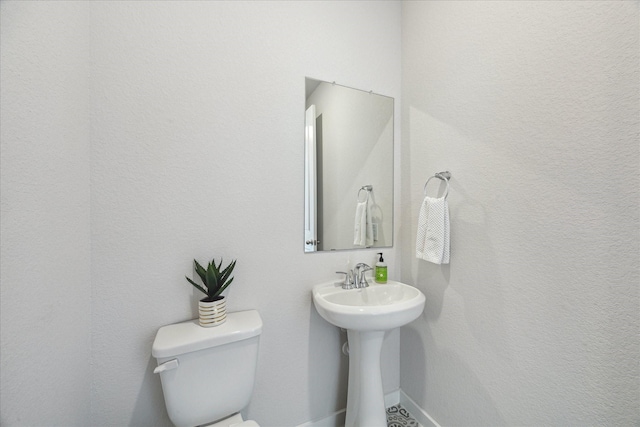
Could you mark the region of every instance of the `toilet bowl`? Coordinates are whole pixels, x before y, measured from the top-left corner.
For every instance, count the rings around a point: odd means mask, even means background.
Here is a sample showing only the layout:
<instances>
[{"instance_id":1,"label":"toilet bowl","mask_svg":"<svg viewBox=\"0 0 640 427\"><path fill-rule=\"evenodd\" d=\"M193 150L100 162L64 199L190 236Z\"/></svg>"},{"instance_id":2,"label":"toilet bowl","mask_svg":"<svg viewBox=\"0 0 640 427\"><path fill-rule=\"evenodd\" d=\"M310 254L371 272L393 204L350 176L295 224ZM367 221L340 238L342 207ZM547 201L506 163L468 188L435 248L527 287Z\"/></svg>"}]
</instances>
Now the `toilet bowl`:
<instances>
[{"instance_id":1,"label":"toilet bowl","mask_svg":"<svg viewBox=\"0 0 640 427\"><path fill-rule=\"evenodd\" d=\"M260 335L262 331L262 321L259 314L255 309L241 312L228 313L227 321L221 325L209 328L202 328L195 320L164 326L158 330L152 348L152 355L157 359L158 365L153 372L160 374L163 392L168 415L176 427L206 426L211 427L257 427L257 422L250 420L244 421L240 413L249 403L254 386Z\"/></svg>"}]
</instances>

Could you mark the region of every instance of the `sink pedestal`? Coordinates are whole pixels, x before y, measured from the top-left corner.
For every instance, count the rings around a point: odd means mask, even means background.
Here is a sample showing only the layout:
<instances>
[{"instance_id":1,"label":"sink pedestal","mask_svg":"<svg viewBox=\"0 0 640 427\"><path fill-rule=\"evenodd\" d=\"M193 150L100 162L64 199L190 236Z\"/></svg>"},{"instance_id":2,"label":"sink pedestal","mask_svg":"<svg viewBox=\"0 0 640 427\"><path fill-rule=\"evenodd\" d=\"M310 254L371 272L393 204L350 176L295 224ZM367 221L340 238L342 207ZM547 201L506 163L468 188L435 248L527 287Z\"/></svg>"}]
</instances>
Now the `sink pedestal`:
<instances>
[{"instance_id":1,"label":"sink pedestal","mask_svg":"<svg viewBox=\"0 0 640 427\"><path fill-rule=\"evenodd\" d=\"M348 329L349 353L349 368L348 391L345 427L386 427L387 423L380 363L381 351L385 331L361 331Z\"/></svg>"},{"instance_id":2,"label":"sink pedestal","mask_svg":"<svg viewBox=\"0 0 640 427\"><path fill-rule=\"evenodd\" d=\"M385 332L405 325L418 318L424 309L425 297L419 290L409 285L389 280L387 284L371 283L369 287L354 289L346 289L332 282L316 285L312 291L313 301L320 316L330 323L338 327L347 329L350 352L349 357L349 379L345 427L386 427L386 413L382 383L380 357Z\"/></svg>"}]
</instances>

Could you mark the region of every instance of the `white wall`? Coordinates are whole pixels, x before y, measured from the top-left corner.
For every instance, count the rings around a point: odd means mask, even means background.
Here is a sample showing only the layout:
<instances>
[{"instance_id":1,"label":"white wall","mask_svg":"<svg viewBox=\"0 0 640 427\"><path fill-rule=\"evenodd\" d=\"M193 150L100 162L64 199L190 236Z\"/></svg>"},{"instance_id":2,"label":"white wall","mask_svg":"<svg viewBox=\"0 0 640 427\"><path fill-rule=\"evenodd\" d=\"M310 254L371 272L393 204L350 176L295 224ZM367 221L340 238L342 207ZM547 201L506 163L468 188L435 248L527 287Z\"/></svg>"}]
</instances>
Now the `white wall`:
<instances>
[{"instance_id":1,"label":"white wall","mask_svg":"<svg viewBox=\"0 0 640 427\"><path fill-rule=\"evenodd\" d=\"M340 333L321 319L311 305L310 288L319 281L331 279L348 256L344 254L303 254L303 136L306 75L400 94L400 6L392 2L305 3L287 2L103 2L92 8L92 158L93 384L94 419L113 425L158 425L166 421L158 378L151 373L150 346L158 326L194 317L195 299L184 275L191 274L193 258L223 257L238 260L229 302L229 310L259 309L264 321L256 388L248 413L266 426L295 425L344 408L346 360L340 356ZM373 252L363 252L355 257L372 262ZM373 44L380 47L375 53L368 48Z\"/></svg>"},{"instance_id":2,"label":"white wall","mask_svg":"<svg viewBox=\"0 0 640 427\"><path fill-rule=\"evenodd\" d=\"M636 425L640 422L639 369L639 193L638 98L639 75L638 2L434 2L403 2L403 33L402 278L424 290L428 300L424 316L401 333L401 388L442 425ZM452 225L451 265L442 267L415 260L413 247L422 186L429 175L448 168L453 174L449 199Z\"/></svg>"},{"instance_id":3,"label":"white wall","mask_svg":"<svg viewBox=\"0 0 640 427\"><path fill-rule=\"evenodd\" d=\"M0 281L0 425L82 425L89 417L91 276L90 267L88 72L89 45L87 36L89 11L86 3L66 3L0 2L0 88L0 158L1 232Z\"/></svg>"},{"instance_id":4,"label":"white wall","mask_svg":"<svg viewBox=\"0 0 640 427\"><path fill-rule=\"evenodd\" d=\"M309 291L315 283L332 279L347 260L375 262L375 251L303 254L303 143L305 75L392 95L400 102L400 4L395 2L89 2L85 3L2 2L2 425L40 424L122 426L169 426L150 350L158 326L193 318L198 297L183 277L192 274L192 258L203 261L213 256L238 260L229 302L230 310L259 309L264 321L256 387L247 415L265 426L291 426L327 415L345 406L347 365L339 350L344 337L315 313ZM399 387L398 333L391 335L385 353L387 392ZM47 306L53 317L31 319L28 304L51 293L58 306ZM395 250L387 250L391 277L400 277ZM43 145L24 147L25 135ZM60 121L53 129L47 125L50 115ZM36 157L35 167L28 169L26 157ZM45 208L33 202L39 197L47 201ZM43 98L49 89L56 89L52 98ZM26 278L32 290L19 287ZM37 397L38 410L27 396Z\"/></svg>"}]
</instances>

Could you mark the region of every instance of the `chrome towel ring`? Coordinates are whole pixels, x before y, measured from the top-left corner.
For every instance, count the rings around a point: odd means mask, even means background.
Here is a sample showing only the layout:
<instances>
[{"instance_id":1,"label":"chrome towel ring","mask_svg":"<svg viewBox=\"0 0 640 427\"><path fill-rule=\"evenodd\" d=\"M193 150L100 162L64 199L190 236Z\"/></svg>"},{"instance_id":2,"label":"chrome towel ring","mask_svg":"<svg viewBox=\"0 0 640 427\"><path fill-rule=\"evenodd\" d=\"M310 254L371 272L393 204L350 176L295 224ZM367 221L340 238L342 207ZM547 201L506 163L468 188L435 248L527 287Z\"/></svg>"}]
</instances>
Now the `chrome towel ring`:
<instances>
[{"instance_id":1,"label":"chrome towel ring","mask_svg":"<svg viewBox=\"0 0 640 427\"><path fill-rule=\"evenodd\" d=\"M444 172L439 172L432 176L428 178L426 182L425 183L423 190L425 197L427 194L426 190L427 188L428 182L434 178L438 178L446 183L446 187L445 192L443 196L446 199L448 195L449 189L449 181L451 177L451 173L448 171L442 171Z\"/></svg>"},{"instance_id":2,"label":"chrome towel ring","mask_svg":"<svg viewBox=\"0 0 640 427\"><path fill-rule=\"evenodd\" d=\"M357 197L356 199L358 203L361 203L367 200L370 191L371 193L372 189L372 185L365 185L360 188L358 192ZM360 194L363 190L366 191L366 196L365 200L360 201Z\"/></svg>"}]
</instances>

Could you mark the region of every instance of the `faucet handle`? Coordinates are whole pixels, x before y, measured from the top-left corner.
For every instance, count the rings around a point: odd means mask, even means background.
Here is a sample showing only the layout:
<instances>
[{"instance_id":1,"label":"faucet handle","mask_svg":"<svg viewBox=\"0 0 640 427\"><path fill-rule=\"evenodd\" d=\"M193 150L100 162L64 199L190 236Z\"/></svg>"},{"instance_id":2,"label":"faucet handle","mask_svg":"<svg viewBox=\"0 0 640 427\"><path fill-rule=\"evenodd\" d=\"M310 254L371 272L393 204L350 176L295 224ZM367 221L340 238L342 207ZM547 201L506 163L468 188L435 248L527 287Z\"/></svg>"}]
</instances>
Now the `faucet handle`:
<instances>
[{"instance_id":1,"label":"faucet handle","mask_svg":"<svg viewBox=\"0 0 640 427\"><path fill-rule=\"evenodd\" d=\"M345 274L344 280L340 282L336 282L336 285L341 285L345 289L350 289L353 287L352 274L351 272L336 271L336 274Z\"/></svg>"},{"instance_id":2,"label":"faucet handle","mask_svg":"<svg viewBox=\"0 0 640 427\"><path fill-rule=\"evenodd\" d=\"M357 270L359 273L358 283L361 288L368 287L369 285L368 281L366 279L365 272L373 270L370 266L364 263L359 263L357 266Z\"/></svg>"}]
</instances>

